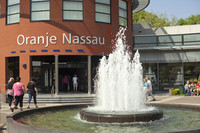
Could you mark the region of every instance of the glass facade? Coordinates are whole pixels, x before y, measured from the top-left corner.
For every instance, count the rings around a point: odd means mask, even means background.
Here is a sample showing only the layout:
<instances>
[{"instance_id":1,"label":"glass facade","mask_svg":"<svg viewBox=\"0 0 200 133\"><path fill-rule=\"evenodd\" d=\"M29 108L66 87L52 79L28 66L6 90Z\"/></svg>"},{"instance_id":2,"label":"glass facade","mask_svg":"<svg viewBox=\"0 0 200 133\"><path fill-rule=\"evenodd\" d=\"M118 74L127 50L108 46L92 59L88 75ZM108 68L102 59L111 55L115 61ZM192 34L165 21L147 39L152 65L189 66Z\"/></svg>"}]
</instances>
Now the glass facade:
<instances>
[{"instance_id":1,"label":"glass facade","mask_svg":"<svg viewBox=\"0 0 200 133\"><path fill-rule=\"evenodd\" d=\"M110 0L95 0L95 21L98 22L111 23L111 5Z\"/></svg>"},{"instance_id":2,"label":"glass facade","mask_svg":"<svg viewBox=\"0 0 200 133\"><path fill-rule=\"evenodd\" d=\"M183 74L183 70L182 63L160 63L159 66L159 89L162 90L169 90L169 89L174 87L175 86L183 85L183 79L184 81Z\"/></svg>"},{"instance_id":3,"label":"glass facade","mask_svg":"<svg viewBox=\"0 0 200 133\"><path fill-rule=\"evenodd\" d=\"M70 0L63 0L63 20L83 20L83 0L72 0L74 1Z\"/></svg>"},{"instance_id":4,"label":"glass facade","mask_svg":"<svg viewBox=\"0 0 200 133\"><path fill-rule=\"evenodd\" d=\"M65 77L63 76L67 76L70 84L69 85L69 91L73 91L73 88L72 79L75 74L77 74L79 81L78 91L84 92L88 92L88 72L87 74L88 69L87 67L88 65L87 56L59 56L59 64L58 62L59 70L59 92L66 92L63 88L62 83L62 79ZM37 85L38 87L38 91L42 93L50 93L53 86L55 86L55 57L53 56L33 56L32 59L32 78L33 76L36 80Z\"/></svg>"},{"instance_id":5,"label":"glass facade","mask_svg":"<svg viewBox=\"0 0 200 133\"><path fill-rule=\"evenodd\" d=\"M125 1L119 0L119 25L124 26L126 27L127 25L127 2Z\"/></svg>"},{"instance_id":6,"label":"glass facade","mask_svg":"<svg viewBox=\"0 0 200 133\"><path fill-rule=\"evenodd\" d=\"M7 3L7 24L12 24L21 22L20 21L20 0L8 0Z\"/></svg>"},{"instance_id":7,"label":"glass facade","mask_svg":"<svg viewBox=\"0 0 200 133\"><path fill-rule=\"evenodd\" d=\"M187 81L191 81L193 80L196 84L200 79L200 63L198 59L198 51L197 51L200 44L200 33L194 33L190 34L182 34L160 35L135 35L133 41L134 39L134 50L135 50L139 49L141 53L145 53L142 57L142 62L149 62L143 64L144 77L147 77L155 79L156 84L154 88L154 90L168 90L171 88L178 88L183 87L184 83L185 85ZM164 46L166 47L161 47Z\"/></svg>"},{"instance_id":8,"label":"glass facade","mask_svg":"<svg viewBox=\"0 0 200 133\"><path fill-rule=\"evenodd\" d=\"M193 45L200 44L200 34L188 34L183 36L185 46L186 45Z\"/></svg>"},{"instance_id":9,"label":"glass facade","mask_svg":"<svg viewBox=\"0 0 200 133\"><path fill-rule=\"evenodd\" d=\"M192 80L194 80L194 82L198 82L196 81L200 80L200 76L199 78L200 74L200 63L198 62L193 62L189 63L184 63L184 82L186 83L188 79L191 83Z\"/></svg>"},{"instance_id":10,"label":"glass facade","mask_svg":"<svg viewBox=\"0 0 200 133\"><path fill-rule=\"evenodd\" d=\"M157 35L159 36L151 35L138 35L134 36L134 43L136 47L139 46L177 46L186 45L184 46L189 45L199 45L200 43L200 33L196 33L192 34L186 34L164 35Z\"/></svg>"},{"instance_id":11,"label":"glass facade","mask_svg":"<svg viewBox=\"0 0 200 133\"><path fill-rule=\"evenodd\" d=\"M174 36L170 35L164 35L162 36L158 36L158 42L159 44L157 45L166 45L164 46L168 45L167 46L182 45L182 37L179 35L172 35Z\"/></svg>"},{"instance_id":12,"label":"glass facade","mask_svg":"<svg viewBox=\"0 0 200 133\"><path fill-rule=\"evenodd\" d=\"M157 64L153 63L148 63L150 64L142 64L143 68L143 76L144 78L149 77L149 78L152 82L152 86L154 90L158 90L158 86L157 79L158 79L157 72Z\"/></svg>"},{"instance_id":13,"label":"glass facade","mask_svg":"<svg viewBox=\"0 0 200 133\"><path fill-rule=\"evenodd\" d=\"M188 81L194 81L196 84L199 79L200 81L200 63L198 62L187 62L185 63L143 63L143 77L148 77L151 79L153 87L153 90L169 90L170 88L174 88L179 86L183 86Z\"/></svg>"},{"instance_id":14,"label":"glass facade","mask_svg":"<svg viewBox=\"0 0 200 133\"><path fill-rule=\"evenodd\" d=\"M31 21L41 21L50 20L50 0L31 0Z\"/></svg>"}]
</instances>

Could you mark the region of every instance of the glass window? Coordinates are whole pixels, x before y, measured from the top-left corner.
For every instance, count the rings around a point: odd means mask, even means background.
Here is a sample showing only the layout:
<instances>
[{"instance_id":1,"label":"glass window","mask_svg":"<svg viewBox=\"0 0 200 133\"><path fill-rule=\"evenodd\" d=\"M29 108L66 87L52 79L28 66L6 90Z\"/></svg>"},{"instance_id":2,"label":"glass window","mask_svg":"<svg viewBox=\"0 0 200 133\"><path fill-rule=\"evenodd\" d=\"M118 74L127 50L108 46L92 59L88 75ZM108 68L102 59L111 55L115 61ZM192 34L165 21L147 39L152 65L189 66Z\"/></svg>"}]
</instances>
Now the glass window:
<instances>
[{"instance_id":1,"label":"glass window","mask_svg":"<svg viewBox=\"0 0 200 133\"><path fill-rule=\"evenodd\" d=\"M165 35L163 36L158 36L158 39L159 45L171 46L182 45L182 39L181 35L172 35L174 36L170 35Z\"/></svg>"},{"instance_id":2,"label":"glass window","mask_svg":"<svg viewBox=\"0 0 200 133\"><path fill-rule=\"evenodd\" d=\"M155 63L144 63L143 65L142 63L143 69L143 77L145 78L149 77L150 81L151 79L152 85L152 89L154 90L158 90L159 88L158 89L157 77L158 79L157 74L157 64Z\"/></svg>"},{"instance_id":3,"label":"glass window","mask_svg":"<svg viewBox=\"0 0 200 133\"><path fill-rule=\"evenodd\" d=\"M184 39L184 44L187 45L199 44L200 42L200 34L185 34L187 35L183 35Z\"/></svg>"},{"instance_id":4,"label":"glass window","mask_svg":"<svg viewBox=\"0 0 200 133\"><path fill-rule=\"evenodd\" d=\"M110 0L95 0L95 21L98 22L111 23L111 11Z\"/></svg>"},{"instance_id":5,"label":"glass window","mask_svg":"<svg viewBox=\"0 0 200 133\"><path fill-rule=\"evenodd\" d=\"M119 25L124 26L126 27L127 25L127 2L120 0L119 1Z\"/></svg>"},{"instance_id":6,"label":"glass window","mask_svg":"<svg viewBox=\"0 0 200 133\"><path fill-rule=\"evenodd\" d=\"M72 0L74 1L70 0L63 0L63 20L83 20L83 0Z\"/></svg>"},{"instance_id":7,"label":"glass window","mask_svg":"<svg viewBox=\"0 0 200 133\"><path fill-rule=\"evenodd\" d=\"M135 43L147 43L147 44L151 43L155 43L156 45L157 41L157 37L155 36L135 36L134 39Z\"/></svg>"},{"instance_id":8,"label":"glass window","mask_svg":"<svg viewBox=\"0 0 200 133\"><path fill-rule=\"evenodd\" d=\"M50 20L50 0L31 0L31 21L37 21Z\"/></svg>"},{"instance_id":9,"label":"glass window","mask_svg":"<svg viewBox=\"0 0 200 133\"><path fill-rule=\"evenodd\" d=\"M183 81L184 79L183 75L184 71L181 63L160 63L159 66L159 77L160 87L159 85L160 90L168 90L168 89L182 85L183 85Z\"/></svg>"},{"instance_id":10,"label":"glass window","mask_svg":"<svg viewBox=\"0 0 200 133\"><path fill-rule=\"evenodd\" d=\"M190 62L188 63L184 63L184 80L185 84L189 79L190 82L194 81L196 84L199 79L200 81L200 63L198 62Z\"/></svg>"},{"instance_id":11,"label":"glass window","mask_svg":"<svg viewBox=\"0 0 200 133\"><path fill-rule=\"evenodd\" d=\"M7 24L19 23L20 21L20 0L8 0L7 3Z\"/></svg>"},{"instance_id":12,"label":"glass window","mask_svg":"<svg viewBox=\"0 0 200 133\"><path fill-rule=\"evenodd\" d=\"M171 43L176 42L182 42L182 38L181 35L177 35L173 36L168 35L166 36L159 36L158 39L159 43L162 43L173 42Z\"/></svg>"}]
</instances>

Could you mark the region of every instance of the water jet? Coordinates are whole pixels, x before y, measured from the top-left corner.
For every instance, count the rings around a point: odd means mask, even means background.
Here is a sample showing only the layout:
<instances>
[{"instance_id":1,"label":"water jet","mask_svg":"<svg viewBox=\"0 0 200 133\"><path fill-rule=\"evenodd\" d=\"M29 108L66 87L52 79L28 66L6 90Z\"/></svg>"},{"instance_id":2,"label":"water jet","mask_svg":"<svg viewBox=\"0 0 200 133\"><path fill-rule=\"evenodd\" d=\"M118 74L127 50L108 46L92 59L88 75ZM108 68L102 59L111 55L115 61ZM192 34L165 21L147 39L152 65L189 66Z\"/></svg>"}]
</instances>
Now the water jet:
<instances>
[{"instance_id":1,"label":"water jet","mask_svg":"<svg viewBox=\"0 0 200 133\"><path fill-rule=\"evenodd\" d=\"M163 112L152 107L145 106L145 94L143 91L143 74L142 67L140 61L140 56L138 50L135 54L133 59L131 59L131 55L126 44L125 28L120 28L120 29L116 36L116 43L114 51L108 57L102 57L97 73L97 102L95 106L84 109L80 111L80 115L81 119L92 122L122 123L127 122L145 122L157 120L163 117Z\"/></svg>"}]
</instances>

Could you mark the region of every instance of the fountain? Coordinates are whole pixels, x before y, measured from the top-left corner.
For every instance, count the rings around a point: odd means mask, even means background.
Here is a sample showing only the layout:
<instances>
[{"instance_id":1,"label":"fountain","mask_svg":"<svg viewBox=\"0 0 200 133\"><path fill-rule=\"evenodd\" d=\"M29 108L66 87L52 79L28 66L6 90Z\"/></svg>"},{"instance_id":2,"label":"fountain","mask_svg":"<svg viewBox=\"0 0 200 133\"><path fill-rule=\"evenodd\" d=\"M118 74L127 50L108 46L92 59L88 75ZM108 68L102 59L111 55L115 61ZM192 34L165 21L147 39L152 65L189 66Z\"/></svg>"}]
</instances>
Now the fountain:
<instances>
[{"instance_id":1,"label":"fountain","mask_svg":"<svg viewBox=\"0 0 200 133\"><path fill-rule=\"evenodd\" d=\"M152 107L147 107L145 104L145 95L143 91L143 79L142 75L143 75L142 67L140 61L140 56L138 50L135 55L132 61L131 56L128 50L128 48L125 44L126 38L125 34L126 28L121 28L116 36L117 37L115 49L109 56L107 60L105 56L101 59L97 74L98 78L97 97L97 102L95 106L84 109L80 111L81 119L92 122L106 122L111 123L115 122L119 123L141 121L146 122L156 120L162 118L163 114L161 110L157 110Z\"/></svg>"},{"instance_id":2,"label":"fountain","mask_svg":"<svg viewBox=\"0 0 200 133\"><path fill-rule=\"evenodd\" d=\"M18 112L7 116L7 126L8 132L23 133L21 132L32 133L36 133L40 132L45 133L56 133L54 132L63 133L92 132L108 132L145 132L152 133L157 132L170 133L193 132L200 132L199 126L200 124L200 119L196 116L200 115L198 106L177 105L161 104L156 106L165 106L157 108L145 105L145 99L143 91L142 74L142 68L139 59L140 55L137 51L132 61L130 55L124 42L125 38L124 34L125 30L124 29L120 29L115 51L110 54L108 58L102 57L98 71L98 79L97 102L94 106L88 107L88 104L75 104L54 106L28 110L22 112ZM195 108L198 110L190 110ZM170 106L175 107L177 108L171 108Z\"/></svg>"}]
</instances>

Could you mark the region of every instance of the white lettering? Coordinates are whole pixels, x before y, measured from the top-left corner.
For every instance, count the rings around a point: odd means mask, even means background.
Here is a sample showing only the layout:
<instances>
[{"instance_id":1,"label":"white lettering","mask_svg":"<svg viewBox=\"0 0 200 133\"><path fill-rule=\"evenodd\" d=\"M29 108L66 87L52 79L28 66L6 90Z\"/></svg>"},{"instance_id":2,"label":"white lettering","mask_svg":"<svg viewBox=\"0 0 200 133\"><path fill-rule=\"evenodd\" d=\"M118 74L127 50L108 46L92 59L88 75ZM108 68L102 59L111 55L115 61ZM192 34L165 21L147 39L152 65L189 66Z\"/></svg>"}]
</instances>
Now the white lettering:
<instances>
[{"instance_id":1,"label":"white lettering","mask_svg":"<svg viewBox=\"0 0 200 133\"><path fill-rule=\"evenodd\" d=\"M36 44L36 37L32 36L30 42L30 44Z\"/></svg>"},{"instance_id":2,"label":"white lettering","mask_svg":"<svg viewBox=\"0 0 200 133\"><path fill-rule=\"evenodd\" d=\"M92 44L97 44L98 42L97 36L96 38L94 35L92 42Z\"/></svg>"},{"instance_id":3,"label":"white lettering","mask_svg":"<svg viewBox=\"0 0 200 133\"><path fill-rule=\"evenodd\" d=\"M30 37L26 37L26 46L28 43L28 41Z\"/></svg>"},{"instance_id":4,"label":"white lettering","mask_svg":"<svg viewBox=\"0 0 200 133\"><path fill-rule=\"evenodd\" d=\"M82 36L80 37L81 41L80 43L83 44L85 44L85 36Z\"/></svg>"},{"instance_id":5,"label":"white lettering","mask_svg":"<svg viewBox=\"0 0 200 133\"><path fill-rule=\"evenodd\" d=\"M90 41L91 36L87 36L86 39L88 42L85 43L87 44L91 44L91 39Z\"/></svg>"},{"instance_id":6,"label":"white lettering","mask_svg":"<svg viewBox=\"0 0 200 133\"><path fill-rule=\"evenodd\" d=\"M24 44L25 40L24 36L21 34L17 37L17 41L18 45L22 46ZM20 36L22 40L21 44L20 42Z\"/></svg>"},{"instance_id":7,"label":"white lettering","mask_svg":"<svg viewBox=\"0 0 200 133\"><path fill-rule=\"evenodd\" d=\"M74 36L73 43L74 44L79 44L79 37L78 36Z\"/></svg>"},{"instance_id":8,"label":"white lettering","mask_svg":"<svg viewBox=\"0 0 200 133\"><path fill-rule=\"evenodd\" d=\"M38 36L38 44L40 44L40 39L42 39L42 44L44 44L44 37L42 36Z\"/></svg>"},{"instance_id":9,"label":"white lettering","mask_svg":"<svg viewBox=\"0 0 200 133\"><path fill-rule=\"evenodd\" d=\"M65 41L66 39L68 43L71 44L71 33L69 33L69 38L67 37L65 33L63 33L63 44L65 44Z\"/></svg>"},{"instance_id":10,"label":"white lettering","mask_svg":"<svg viewBox=\"0 0 200 133\"><path fill-rule=\"evenodd\" d=\"M50 37L48 32L47 31L46 36L25 36L22 34L18 35L17 40L17 44L21 46L25 44L28 45L28 44L30 45L34 45L38 44L38 45L40 44L46 46L44 47L48 47L51 44L56 44L58 39L57 38L55 35L51 36ZM91 44L98 45L96 44L103 45L105 44L105 39L104 37L90 36L72 36L71 33L65 34L66 33L62 33L63 44Z\"/></svg>"},{"instance_id":11,"label":"white lettering","mask_svg":"<svg viewBox=\"0 0 200 133\"><path fill-rule=\"evenodd\" d=\"M48 45L49 41L48 36L46 36L46 43L45 47L48 47L49 43ZM46 33L47 35L49 34L47 33Z\"/></svg>"},{"instance_id":12,"label":"white lettering","mask_svg":"<svg viewBox=\"0 0 200 133\"><path fill-rule=\"evenodd\" d=\"M50 43L52 44L56 44L57 38L56 36L51 36L50 39Z\"/></svg>"},{"instance_id":13,"label":"white lettering","mask_svg":"<svg viewBox=\"0 0 200 133\"><path fill-rule=\"evenodd\" d=\"M99 43L100 45L104 45L105 43L105 38L103 36L103 41L101 43L101 38L99 36Z\"/></svg>"}]
</instances>

